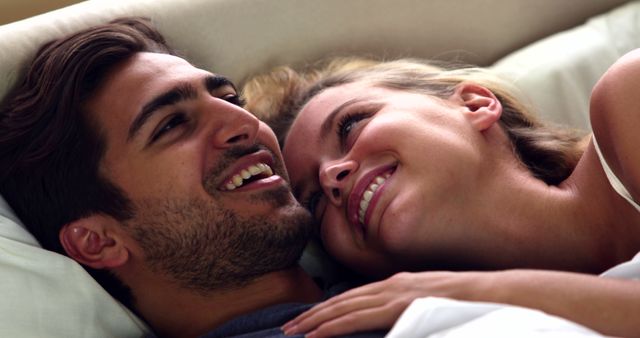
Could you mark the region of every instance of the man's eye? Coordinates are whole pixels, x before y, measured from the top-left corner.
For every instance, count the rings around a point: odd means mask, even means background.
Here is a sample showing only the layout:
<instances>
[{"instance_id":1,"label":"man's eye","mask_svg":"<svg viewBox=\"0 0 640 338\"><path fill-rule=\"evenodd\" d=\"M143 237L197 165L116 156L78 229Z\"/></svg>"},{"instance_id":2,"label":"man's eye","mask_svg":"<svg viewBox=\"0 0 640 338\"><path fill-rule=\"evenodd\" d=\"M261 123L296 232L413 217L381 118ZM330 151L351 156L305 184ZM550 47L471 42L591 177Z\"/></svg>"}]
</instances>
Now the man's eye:
<instances>
[{"instance_id":1,"label":"man's eye","mask_svg":"<svg viewBox=\"0 0 640 338\"><path fill-rule=\"evenodd\" d=\"M175 128L187 122L187 117L183 113L179 113L170 117L167 122L163 122L161 126L153 135L151 141L153 143L165 134L169 132Z\"/></svg>"},{"instance_id":2,"label":"man's eye","mask_svg":"<svg viewBox=\"0 0 640 338\"><path fill-rule=\"evenodd\" d=\"M245 101L243 98L236 94L231 94L223 97L224 100L240 107L244 107L245 103Z\"/></svg>"}]
</instances>

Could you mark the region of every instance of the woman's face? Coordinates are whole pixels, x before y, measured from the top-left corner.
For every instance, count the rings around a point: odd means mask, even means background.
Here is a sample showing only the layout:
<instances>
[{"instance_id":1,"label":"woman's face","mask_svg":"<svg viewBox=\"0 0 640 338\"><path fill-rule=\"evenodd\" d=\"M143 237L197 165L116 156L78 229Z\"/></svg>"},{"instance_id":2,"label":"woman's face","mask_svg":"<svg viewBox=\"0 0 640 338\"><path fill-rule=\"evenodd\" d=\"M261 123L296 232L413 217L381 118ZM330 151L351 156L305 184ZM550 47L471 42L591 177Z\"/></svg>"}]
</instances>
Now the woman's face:
<instances>
[{"instance_id":1,"label":"woman's face","mask_svg":"<svg viewBox=\"0 0 640 338\"><path fill-rule=\"evenodd\" d=\"M469 108L462 99L440 99L422 94L379 87L363 82L357 82L327 89L313 98L305 105L292 125L284 146L283 153L296 197L311 210L320 225L319 232L325 246L330 253L347 265L366 274L381 275L408 268L418 268L429 258L448 257L469 249L470 212L461 206L469 205L476 196L483 173L481 152L476 138L481 137L477 127L468 118Z\"/></svg>"}]
</instances>

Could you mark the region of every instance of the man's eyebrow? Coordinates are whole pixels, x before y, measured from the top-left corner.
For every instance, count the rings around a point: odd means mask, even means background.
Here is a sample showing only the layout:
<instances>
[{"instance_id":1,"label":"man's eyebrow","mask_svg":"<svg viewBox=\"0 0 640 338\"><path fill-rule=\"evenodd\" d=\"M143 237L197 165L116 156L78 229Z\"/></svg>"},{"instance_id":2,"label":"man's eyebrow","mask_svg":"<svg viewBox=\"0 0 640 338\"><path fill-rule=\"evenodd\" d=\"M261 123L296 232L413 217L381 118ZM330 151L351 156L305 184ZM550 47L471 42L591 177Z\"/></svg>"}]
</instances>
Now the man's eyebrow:
<instances>
[{"instance_id":1,"label":"man's eyebrow","mask_svg":"<svg viewBox=\"0 0 640 338\"><path fill-rule=\"evenodd\" d=\"M127 139L128 142L138 133L141 128L149 119L156 112L160 109L166 106L173 105L179 102L197 97L197 89L189 83L181 83L169 90L157 96L147 103L143 107L130 126ZM208 75L203 79L204 84L208 91L213 91L221 87L228 86L235 87L232 82L223 76L215 75Z\"/></svg>"},{"instance_id":2,"label":"man's eyebrow","mask_svg":"<svg viewBox=\"0 0 640 338\"><path fill-rule=\"evenodd\" d=\"M221 87L227 86L231 86L234 90L235 91L237 91L235 85L227 78L223 76L219 75L210 75L205 78L205 86L209 92L213 91Z\"/></svg>"},{"instance_id":3,"label":"man's eyebrow","mask_svg":"<svg viewBox=\"0 0 640 338\"><path fill-rule=\"evenodd\" d=\"M156 112L163 107L176 104L176 103L197 97L197 90L189 83L181 83L169 90L157 96L144 105L130 126L127 139L129 141L138 133L141 128L149 119Z\"/></svg>"},{"instance_id":4,"label":"man's eyebrow","mask_svg":"<svg viewBox=\"0 0 640 338\"><path fill-rule=\"evenodd\" d=\"M323 122L320 129L319 140L321 141L326 138L327 134L331 131L335 119L338 114L343 110L349 106L365 100L368 98L354 98L343 103L334 109L327 117Z\"/></svg>"}]
</instances>

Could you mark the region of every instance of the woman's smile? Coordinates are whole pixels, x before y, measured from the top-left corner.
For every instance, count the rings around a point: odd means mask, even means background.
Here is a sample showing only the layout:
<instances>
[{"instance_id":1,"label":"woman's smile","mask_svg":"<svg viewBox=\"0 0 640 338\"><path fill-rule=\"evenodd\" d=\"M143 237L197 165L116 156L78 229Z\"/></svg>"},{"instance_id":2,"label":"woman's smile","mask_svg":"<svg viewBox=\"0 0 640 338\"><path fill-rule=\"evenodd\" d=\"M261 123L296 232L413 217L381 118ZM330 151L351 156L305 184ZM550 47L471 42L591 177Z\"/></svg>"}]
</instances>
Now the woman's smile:
<instances>
[{"instance_id":1,"label":"woman's smile","mask_svg":"<svg viewBox=\"0 0 640 338\"><path fill-rule=\"evenodd\" d=\"M481 128L472 123L475 110L469 109L461 98L439 99L417 92L410 92L378 87L364 81L327 89L309 101L299 113L288 134L283 151L296 196L306 204L320 222L320 234L327 250L356 269L362 267L369 271L375 270L398 269L391 257L412 255L423 259L429 253L462 236L462 228L476 221L461 209L482 181L491 177L490 172L484 169L489 148L483 148ZM471 93L477 87L465 87ZM389 258L383 263L379 262L381 257ZM481 95L469 95L473 99ZM486 102L497 102L488 98Z\"/></svg>"},{"instance_id":2,"label":"woman's smile","mask_svg":"<svg viewBox=\"0 0 640 338\"><path fill-rule=\"evenodd\" d=\"M394 173L396 166L392 165L378 168L368 173L360 180L355 185L349 196L347 211L348 217L351 224L365 235L367 234L367 229L371 219L371 216L384 190L385 184L387 180Z\"/></svg>"}]
</instances>

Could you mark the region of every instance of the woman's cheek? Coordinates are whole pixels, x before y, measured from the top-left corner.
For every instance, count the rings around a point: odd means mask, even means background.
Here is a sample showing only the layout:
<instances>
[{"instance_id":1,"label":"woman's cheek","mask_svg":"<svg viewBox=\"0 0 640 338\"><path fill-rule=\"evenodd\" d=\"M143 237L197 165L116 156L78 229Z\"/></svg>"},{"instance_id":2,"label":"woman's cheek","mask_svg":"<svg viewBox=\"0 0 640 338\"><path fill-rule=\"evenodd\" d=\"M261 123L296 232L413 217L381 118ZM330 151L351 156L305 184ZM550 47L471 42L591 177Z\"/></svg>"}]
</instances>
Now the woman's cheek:
<instances>
[{"instance_id":1,"label":"woman's cheek","mask_svg":"<svg viewBox=\"0 0 640 338\"><path fill-rule=\"evenodd\" d=\"M429 199L420 192L420 185L415 183L411 185L407 183L401 182L401 185L407 187L398 191L391 202L386 209L378 231L380 248L390 254L411 256L429 244L432 239L428 235L429 231L425 228L432 216L427 205L423 203Z\"/></svg>"},{"instance_id":2,"label":"woman's cheek","mask_svg":"<svg viewBox=\"0 0 640 338\"><path fill-rule=\"evenodd\" d=\"M345 263L352 260L355 249L355 242L353 241L353 237L349 230L349 226L345 219L328 210L327 210L324 215L321 225L320 232L321 239L327 251L337 259Z\"/></svg>"}]
</instances>

